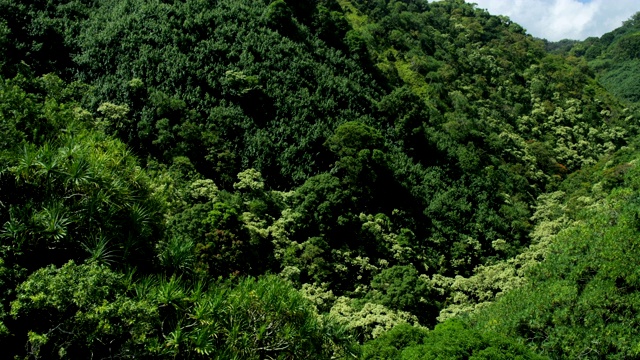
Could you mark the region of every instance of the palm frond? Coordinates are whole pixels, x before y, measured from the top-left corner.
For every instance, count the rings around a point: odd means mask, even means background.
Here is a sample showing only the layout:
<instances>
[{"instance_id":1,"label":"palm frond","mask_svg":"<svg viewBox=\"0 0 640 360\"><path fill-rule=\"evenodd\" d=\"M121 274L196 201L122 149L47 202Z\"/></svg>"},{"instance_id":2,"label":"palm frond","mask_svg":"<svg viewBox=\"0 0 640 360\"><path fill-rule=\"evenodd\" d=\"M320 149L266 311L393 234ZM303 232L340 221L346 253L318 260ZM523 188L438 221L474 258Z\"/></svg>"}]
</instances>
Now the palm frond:
<instances>
[{"instance_id":1,"label":"palm frond","mask_svg":"<svg viewBox=\"0 0 640 360\"><path fill-rule=\"evenodd\" d=\"M172 276L172 277L168 279L161 279L156 289L156 293L155 295L157 300L160 304L171 305L179 307L180 303L185 299L185 293L182 282L181 277Z\"/></svg>"},{"instance_id":2,"label":"palm frond","mask_svg":"<svg viewBox=\"0 0 640 360\"><path fill-rule=\"evenodd\" d=\"M51 177L59 172L58 158L56 153L49 143L45 143L43 147L38 150L36 159L35 164L38 169L36 173L41 176L47 179Z\"/></svg>"},{"instance_id":3,"label":"palm frond","mask_svg":"<svg viewBox=\"0 0 640 360\"><path fill-rule=\"evenodd\" d=\"M68 214L67 210L62 203L57 202L44 207L41 211L39 211L33 215L33 220L37 227L39 234L48 240L52 240L58 242L65 238L68 233L67 229L68 225L72 223L72 221Z\"/></svg>"},{"instance_id":4,"label":"palm frond","mask_svg":"<svg viewBox=\"0 0 640 360\"><path fill-rule=\"evenodd\" d=\"M92 178L90 163L83 158L76 158L70 163L68 167L64 173L64 184L67 189L76 189L91 182Z\"/></svg>"},{"instance_id":5,"label":"palm frond","mask_svg":"<svg viewBox=\"0 0 640 360\"><path fill-rule=\"evenodd\" d=\"M192 271L195 263L195 244L193 240L186 238L174 236L167 241L163 242L159 245L159 259L162 266L172 271L188 272Z\"/></svg>"},{"instance_id":6,"label":"palm frond","mask_svg":"<svg viewBox=\"0 0 640 360\"><path fill-rule=\"evenodd\" d=\"M134 290L135 296L139 299L143 299L153 297L153 294L158 284L157 278L151 276L147 276L139 279L135 282L134 286Z\"/></svg>"},{"instance_id":7,"label":"palm frond","mask_svg":"<svg viewBox=\"0 0 640 360\"><path fill-rule=\"evenodd\" d=\"M165 347L167 351L175 356L180 352L180 349L184 347L187 340L188 340L187 335L184 331L180 323L176 324L176 329L165 336Z\"/></svg>"},{"instance_id":8,"label":"palm frond","mask_svg":"<svg viewBox=\"0 0 640 360\"><path fill-rule=\"evenodd\" d=\"M112 249L109 245L109 240L101 234L97 236L86 242L82 243L82 247L89 255L87 262L107 265L111 265L117 258L116 251Z\"/></svg>"},{"instance_id":9,"label":"palm frond","mask_svg":"<svg viewBox=\"0 0 640 360\"><path fill-rule=\"evenodd\" d=\"M0 238L6 239L11 241L17 245L19 245L24 242L27 234L28 228L21 220L11 216L10 220L5 223L0 231Z\"/></svg>"},{"instance_id":10,"label":"palm frond","mask_svg":"<svg viewBox=\"0 0 640 360\"><path fill-rule=\"evenodd\" d=\"M16 166L13 170L17 181L23 180L29 182L31 178L32 174L33 168L36 162L37 154L33 145L25 144L22 148L20 152L18 161Z\"/></svg>"}]
</instances>

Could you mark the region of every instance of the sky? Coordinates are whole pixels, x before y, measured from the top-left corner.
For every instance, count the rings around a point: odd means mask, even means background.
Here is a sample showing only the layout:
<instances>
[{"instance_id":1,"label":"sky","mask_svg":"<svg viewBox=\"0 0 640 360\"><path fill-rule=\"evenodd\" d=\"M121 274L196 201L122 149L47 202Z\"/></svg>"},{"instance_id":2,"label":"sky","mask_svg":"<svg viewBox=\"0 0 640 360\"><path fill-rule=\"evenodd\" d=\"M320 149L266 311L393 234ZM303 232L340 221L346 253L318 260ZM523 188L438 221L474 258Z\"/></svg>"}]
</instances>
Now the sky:
<instances>
[{"instance_id":1,"label":"sky","mask_svg":"<svg viewBox=\"0 0 640 360\"><path fill-rule=\"evenodd\" d=\"M552 41L557 41L563 39L583 40L591 36L600 36L621 26L623 21L627 20L634 14L640 10L640 0L465 0L469 2L478 4L478 8L487 9L492 15L505 15L525 28L530 35Z\"/></svg>"}]
</instances>

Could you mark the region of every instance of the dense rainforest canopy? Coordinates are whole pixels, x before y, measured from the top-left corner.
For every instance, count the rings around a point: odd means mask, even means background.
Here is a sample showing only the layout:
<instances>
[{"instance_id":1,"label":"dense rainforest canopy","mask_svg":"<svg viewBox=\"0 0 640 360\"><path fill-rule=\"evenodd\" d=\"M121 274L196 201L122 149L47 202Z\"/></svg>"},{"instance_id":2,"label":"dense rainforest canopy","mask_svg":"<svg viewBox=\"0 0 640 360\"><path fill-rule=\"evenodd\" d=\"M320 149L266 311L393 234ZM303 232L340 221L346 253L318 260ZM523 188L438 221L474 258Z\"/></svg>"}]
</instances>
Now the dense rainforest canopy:
<instances>
[{"instance_id":1,"label":"dense rainforest canopy","mask_svg":"<svg viewBox=\"0 0 640 360\"><path fill-rule=\"evenodd\" d=\"M52 0L37 2L0 0L0 343L7 358L41 358L390 359L635 358L640 356L639 194L638 101L638 14L609 35L580 42L544 43L505 17L492 15L460 0L429 2L425 0Z\"/></svg>"}]
</instances>

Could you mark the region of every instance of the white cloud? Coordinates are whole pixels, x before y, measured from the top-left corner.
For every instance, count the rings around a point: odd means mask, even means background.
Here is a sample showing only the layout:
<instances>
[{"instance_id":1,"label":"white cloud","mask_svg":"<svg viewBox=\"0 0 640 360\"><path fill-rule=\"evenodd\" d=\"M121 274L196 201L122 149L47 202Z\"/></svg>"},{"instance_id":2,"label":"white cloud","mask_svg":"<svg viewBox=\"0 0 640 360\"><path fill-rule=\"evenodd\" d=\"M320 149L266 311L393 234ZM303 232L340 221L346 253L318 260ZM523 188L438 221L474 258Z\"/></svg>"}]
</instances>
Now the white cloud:
<instances>
[{"instance_id":1,"label":"white cloud","mask_svg":"<svg viewBox=\"0 0 640 360\"><path fill-rule=\"evenodd\" d=\"M622 25L624 21L640 10L640 0L552 0L466 0L470 2L477 3L479 8L487 9L491 14L508 16L513 21L523 26L533 36L555 41L567 38L581 40L591 36L600 36Z\"/></svg>"}]
</instances>

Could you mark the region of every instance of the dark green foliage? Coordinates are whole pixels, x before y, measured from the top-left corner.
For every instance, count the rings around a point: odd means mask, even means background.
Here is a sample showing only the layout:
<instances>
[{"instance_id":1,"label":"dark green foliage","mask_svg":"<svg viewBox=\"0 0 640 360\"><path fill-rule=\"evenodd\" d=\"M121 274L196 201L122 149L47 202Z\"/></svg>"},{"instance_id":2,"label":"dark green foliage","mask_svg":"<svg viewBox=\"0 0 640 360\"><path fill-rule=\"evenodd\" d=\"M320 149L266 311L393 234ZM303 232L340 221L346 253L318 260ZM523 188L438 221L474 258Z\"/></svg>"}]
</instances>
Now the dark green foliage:
<instances>
[{"instance_id":1,"label":"dark green foliage","mask_svg":"<svg viewBox=\"0 0 640 360\"><path fill-rule=\"evenodd\" d=\"M68 80L72 72L72 47L67 44L66 37L75 37L82 20L87 18L93 7L91 2L81 1L52 1L27 4L19 1L3 0L0 4L0 43L4 51L0 54L1 73L8 78L12 77L21 72L34 72L38 75L54 72Z\"/></svg>"},{"instance_id":2,"label":"dark green foliage","mask_svg":"<svg viewBox=\"0 0 640 360\"><path fill-rule=\"evenodd\" d=\"M576 40L565 39L555 42L550 42L544 38L543 41L545 44L545 48L548 52L552 53L561 54L566 54L571 50L573 46L580 42Z\"/></svg>"},{"instance_id":3,"label":"dark green foliage","mask_svg":"<svg viewBox=\"0 0 640 360\"><path fill-rule=\"evenodd\" d=\"M413 266L409 265L401 266L396 264L396 266L386 269L375 275L371 281L371 291L363 298L367 301L381 304L389 308L405 311L417 315L423 325L430 325L429 322L433 320L433 316L438 310L438 304L434 303L437 295L426 279L420 277L418 272Z\"/></svg>"},{"instance_id":4,"label":"dark green foliage","mask_svg":"<svg viewBox=\"0 0 640 360\"><path fill-rule=\"evenodd\" d=\"M114 98L131 104L133 116L141 118L134 128L128 130L132 137L130 142L140 147L140 151L160 156L159 148L169 148L189 156L200 171L219 180L221 175L232 176L248 165L259 168L269 179L284 186L292 180L300 182L317 170L323 159L310 157L321 150L322 143L335 124L363 113L377 89L370 86L372 79L341 53L315 40L307 27L297 22L290 12L290 5L281 0L270 3L259 1L192 2L157 5L153 2L138 3L134 10L114 0L110 6L105 5L85 26L85 35L76 42L82 55L76 58L84 80L100 84L97 90L101 101ZM159 91L188 105L168 116L158 114L158 106L148 96ZM133 77L142 79L145 89L132 97L125 85ZM158 129L168 127L172 129L173 139L159 136ZM209 171L212 166L222 166L223 174ZM190 119L189 112L194 110L200 120ZM122 43L119 32L129 34ZM235 159L224 156L225 152L234 153ZM112 24L109 31L104 26L104 22ZM311 118L317 125L310 130Z\"/></svg>"},{"instance_id":5,"label":"dark green foliage","mask_svg":"<svg viewBox=\"0 0 640 360\"><path fill-rule=\"evenodd\" d=\"M351 251L375 261L391 261L384 244L369 244L358 220L361 214L383 214L390 219L392 231L411 233L415 255L408 261L431 274L469 274L477 265L516 254L528 242L529 220L534 199L570 172L625 143L621 134L631 125L620 121L619 106L611 100L593 101L600 91L583 64L544 54L543 46L505 18L494 17L459 0L431 3L323 1L313 2L225 0L173 2L112 0L93 4L54 2L47 7L6 3L27 14L25 26L7 26L20 46L38 42L37 34L23 29L45 18L73 61L54 63L92 85L92 91L85 104L103 115L99 126L126 142L139 156L170 165L175 157L187 157L198 173L230 192L237 173L250 167L259 170L269 188L290 189L302 185L290 208L304 215L302 226L290 230L292 240L300 244L311 238L323 238L328 245L324 257L334 250ZM250 204L226 204L236 220L235 225L201 224L213 204L201 204L170 220L181 229L191 227L195 233L174 232L167 244L181 238L197 247L203 259L227 257L233 263L251 251L245 248L270 250L245 241L240 217L245 211L261 213L259 199ZM330 183L316 196L326 207L305 198L315 182ZM229 263L213 273L237 272ZM33 71L38 73L51 64L40 65L36 57ZM268 216L277 218L282 208L276 205ZM491 244L504 240L508 244L497 251ZM189 225L176 223L181 216ZM605 112L611 121L601 122ZM324 258L330 265L339 260ZM273 266L260 265L258 272Z\"/></svg>"},{"instance_id":6,"label":"dark green foliage","mask_svg":"<svg viewBox=\"0 0 640 360\"><path fill-rule=\"evenodd\" d=\"M634 357L634 298L633 251L614 250L617 235L633 249L635 198L634 163L613 152L628 145L638 130L633 109L626 109L594 79L633 102L638 52L637 16L613 33L581 43L546 44L556 55L507 18L493 16L464 1L316 0L52 1L33 3L0 0L0 345L17 358L83 357L260 359L343 358L359 355L353 341L376 338L364 346L364 358L536 358L523 343L554 357ZM583 224L565 230L566 242L554 244L546 262L530 270L546 253L543 224L557 232L577 216L576 209L601 201L609 190L614 213L602 206L583 216ZM501 292L522 286L470 322L445 322L429 332L405 322L433 326L441 308L461 305L447 314L482 308ZM588 353L585 343L609 336L600 347ZM541 252L531 258L529 244ZM335 319L316 312L329 311Z\"/></svg>"}]
</instances>

